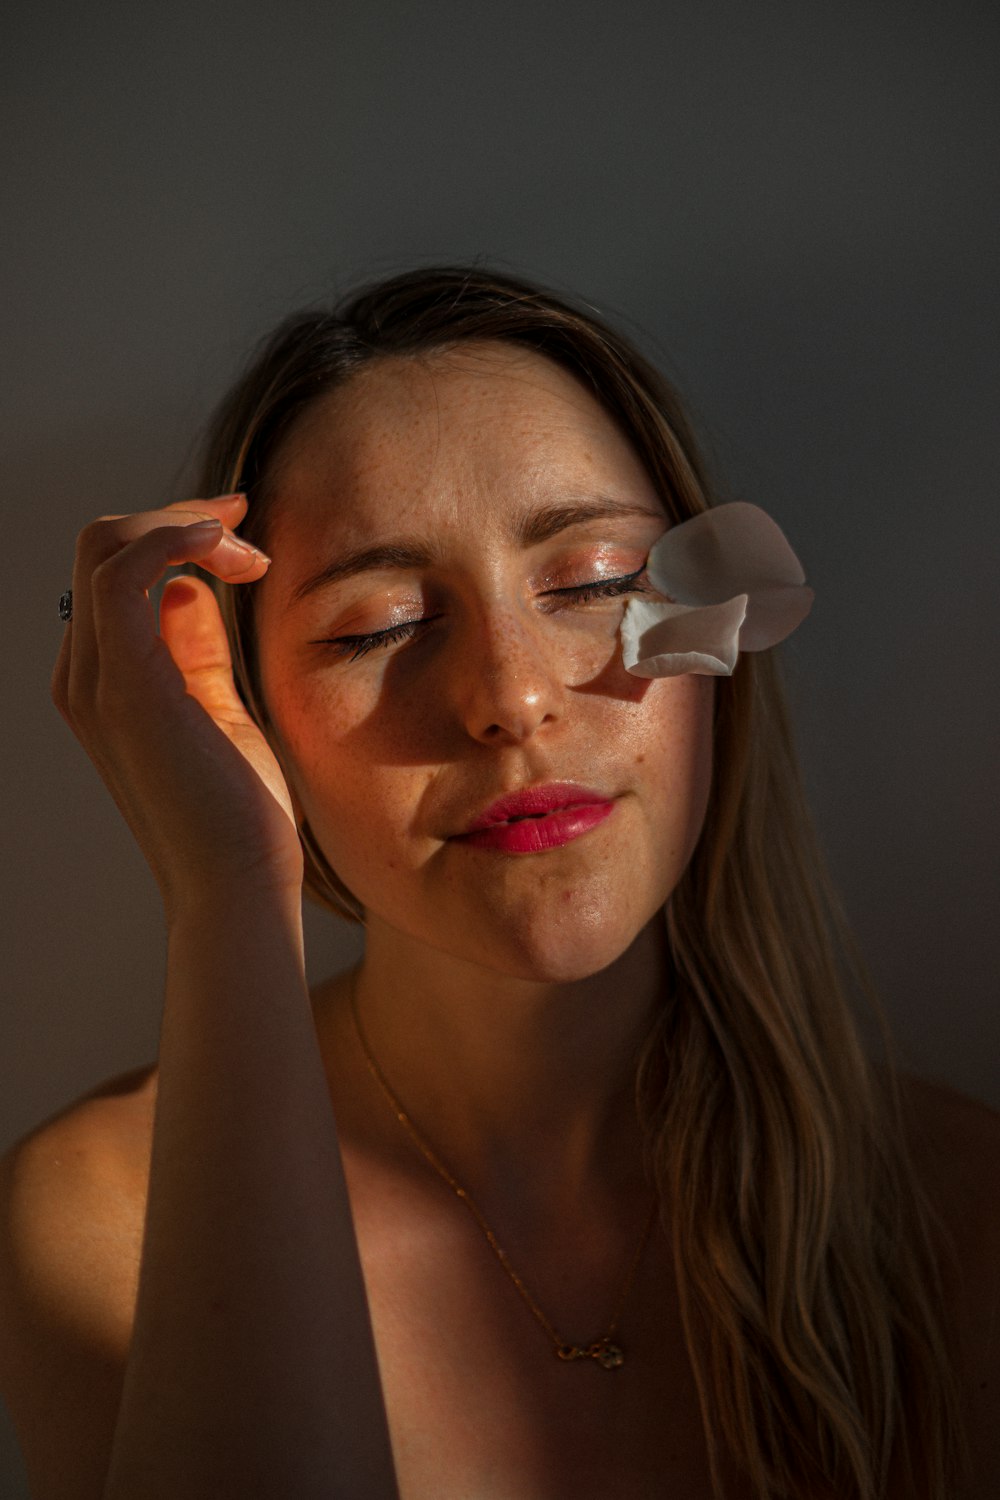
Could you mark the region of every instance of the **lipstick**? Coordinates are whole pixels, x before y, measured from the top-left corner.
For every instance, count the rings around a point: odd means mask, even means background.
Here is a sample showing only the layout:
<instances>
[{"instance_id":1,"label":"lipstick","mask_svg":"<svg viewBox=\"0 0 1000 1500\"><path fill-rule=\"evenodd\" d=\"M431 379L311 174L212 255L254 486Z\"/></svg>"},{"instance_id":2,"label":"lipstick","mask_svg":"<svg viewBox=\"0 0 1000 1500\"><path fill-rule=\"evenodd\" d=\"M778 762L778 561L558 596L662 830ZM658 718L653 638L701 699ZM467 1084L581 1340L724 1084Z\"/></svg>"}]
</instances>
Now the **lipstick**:
<instances>
[{"instance_id":1,"label":"lipstick","mask_svg":"<svg viewBox=\"0 0 1000 1500\"><path fill-rule=\"evenodd\" d=\"M614 799L593 790L568 783L558 783L525 789L499 799L475 818L464 833L457 836L459 841L477 847L509 853L534 853L557 847L580 837L605 820L614 811Z\"/></svg>"}]
</instances>

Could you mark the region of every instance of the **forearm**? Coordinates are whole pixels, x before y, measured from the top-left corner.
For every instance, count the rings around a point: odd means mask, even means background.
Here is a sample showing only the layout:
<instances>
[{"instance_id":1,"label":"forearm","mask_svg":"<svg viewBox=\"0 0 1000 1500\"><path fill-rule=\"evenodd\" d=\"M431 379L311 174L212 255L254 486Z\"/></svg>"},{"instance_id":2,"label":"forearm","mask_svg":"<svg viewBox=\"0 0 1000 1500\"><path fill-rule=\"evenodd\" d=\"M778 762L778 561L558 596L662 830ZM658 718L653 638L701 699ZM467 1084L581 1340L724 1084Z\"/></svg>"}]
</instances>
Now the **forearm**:
<instances>
[{"instance_id":1,"label":"forearm","mask_svg":"<svg viewBox=\"0 0 1000 1500\"><path fill-rule=\"evenodd\" d=\"M216 1497L221 1493L251 1493L259 1500L311 1497L392 1500L396 1491L369 1318L332 1112L303 972L298 914L272 898L233 899L209 916L188 914L172 922L148 1210L134 1334L105 1500Z\"/></svg>"}]
</instances>

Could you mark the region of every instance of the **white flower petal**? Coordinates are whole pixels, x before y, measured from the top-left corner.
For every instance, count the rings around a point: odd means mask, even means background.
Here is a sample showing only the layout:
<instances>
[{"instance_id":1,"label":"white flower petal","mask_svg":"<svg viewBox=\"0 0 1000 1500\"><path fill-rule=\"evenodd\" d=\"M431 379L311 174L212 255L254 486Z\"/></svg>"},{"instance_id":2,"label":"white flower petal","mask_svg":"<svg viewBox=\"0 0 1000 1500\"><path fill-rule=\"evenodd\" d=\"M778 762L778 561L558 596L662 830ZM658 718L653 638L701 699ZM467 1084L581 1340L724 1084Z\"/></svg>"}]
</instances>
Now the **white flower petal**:
<instances>
[{"instance_id":1,"label":"white flower petal","mask_svg":"<svg viewBox=\"0 0 1000 1500\"><path fill-rule=\"evenodd\" d=\"M731 675L739 650L764 650L786 638L809 613L815 592L805 584L802 567L777 524L759 507L736 501L710 510L670 528L650 550L646 576L665 600L633 599L626 608L621 629L624 666L636 676L657 677L685 674Z\"/></svg>"},{"instance_id":2,"label":"white flower petal","mask_svg":"<svg viewBox=\"0 0 1000 1500\"><path fill-rule=\"evenodd\" d=\"M662 677L687 674L704 675L731 675L738 656L740 629L746 613L747 595L742 594L720 604L696 606L634 598L627 605L621 628L624 666L635 676Z\"/></svg>"},{"instance_id":3,"label":"white flower petal","mask_svg":"<svg viewBox=\"0 0 1000 1500\"><path fill-rule=\"evenodd\" d=\"M760 651L777 644L793 632L810 611L815 597L813 589L805 585L754 589L748 596L747 614L739 635L739 649L743 651Z\"/></svg>"},{"instance_id":4,"label":"white flower petal","mask_svg":"<svg viewBox=\"0 0 1000 1500\"><path fill-rule=\"evenodd\" d=\"M794 630L810 609L815 595L806 585L802 567L777 524L762 509L744 502L735 502L712 509L669 529L649 553L648 575L655 588L672 600L696 606L722 603L744 592L748 597L746 618L740 637L741 650L761 650L778 643Z\"/></svg>"}]
</instances>

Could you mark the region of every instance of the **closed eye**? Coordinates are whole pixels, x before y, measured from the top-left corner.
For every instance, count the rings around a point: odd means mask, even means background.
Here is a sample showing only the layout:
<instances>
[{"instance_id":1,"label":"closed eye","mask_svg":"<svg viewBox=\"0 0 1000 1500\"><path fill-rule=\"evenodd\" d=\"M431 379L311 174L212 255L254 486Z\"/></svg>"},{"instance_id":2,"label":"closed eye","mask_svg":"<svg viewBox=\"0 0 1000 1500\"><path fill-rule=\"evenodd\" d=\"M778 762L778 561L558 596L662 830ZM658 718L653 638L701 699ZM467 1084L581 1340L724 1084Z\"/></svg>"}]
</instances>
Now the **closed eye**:
<instances>
[{"instance_id":1,"label":"closed eye","mask_svg":"<svg viewBox=\"0 0 1000 1500\"><path fill-rule=\"evenodd\" d=\"M392 646L414 637L420 629L441 616L431 615L397 624L379 631L335 637L319 643L331 646L338 654L353 662L371 651ZM554 600L559 604L585 603L596 599L616 597L629 593L650 592L640 581L645 569L641 568L634 573L546 591L543 597Z\"/></svg>"},{"instance_id":2,"label":"closed eye","mask_svg":"<svg viewBox=\"0 0 1000 1500\"><path fill-rule=\"evenodd\" d=\"M353 662L373 650L390 646L410 638L415 635L419 627L427 624L438 616L429 616L409 621L405 621L383 630L361 634L343 636L332 638L320 643L331 646L337 655L343 656Z\"/></svg>"},{"instance_id":3,"label":"closed eye","mask_svg":"<svg viewBox=\"0 0 1000 1500\"><path fill-rule=\"evenodd\" d=\"M566 602L586 602L593 599L613 597L635 592L650 592L640 581L645 571L644 567L631 574L604 579L560 589L546 591L546 597L553 598Z\"/></svg>"}]
</instances>

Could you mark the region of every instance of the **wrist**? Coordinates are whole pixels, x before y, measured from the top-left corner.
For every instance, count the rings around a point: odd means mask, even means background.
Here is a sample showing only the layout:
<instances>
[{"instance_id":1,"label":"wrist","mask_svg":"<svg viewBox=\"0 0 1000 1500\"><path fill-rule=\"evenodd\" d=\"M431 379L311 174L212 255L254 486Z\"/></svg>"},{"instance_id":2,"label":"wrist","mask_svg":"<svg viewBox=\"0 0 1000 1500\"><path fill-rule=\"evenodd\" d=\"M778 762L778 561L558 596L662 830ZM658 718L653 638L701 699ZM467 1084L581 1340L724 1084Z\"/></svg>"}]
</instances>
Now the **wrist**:
<instances>
[{"instance_id":1,"label":"wrist","mask_svg":"<svg viewBox=\"0 0 1000 1500\"><path fill-rule=\"evenodd\" d=\"M168 934L179 937L207 933L218 939L230 934L234 936L280 932L302 947L302 884L255 878L251 876L209 876L205 874L195 881L187 881L182 889L164 895Z\"/></svg>"}]
</instances>

